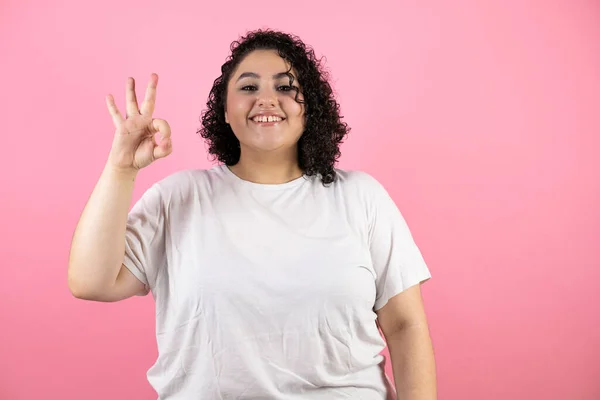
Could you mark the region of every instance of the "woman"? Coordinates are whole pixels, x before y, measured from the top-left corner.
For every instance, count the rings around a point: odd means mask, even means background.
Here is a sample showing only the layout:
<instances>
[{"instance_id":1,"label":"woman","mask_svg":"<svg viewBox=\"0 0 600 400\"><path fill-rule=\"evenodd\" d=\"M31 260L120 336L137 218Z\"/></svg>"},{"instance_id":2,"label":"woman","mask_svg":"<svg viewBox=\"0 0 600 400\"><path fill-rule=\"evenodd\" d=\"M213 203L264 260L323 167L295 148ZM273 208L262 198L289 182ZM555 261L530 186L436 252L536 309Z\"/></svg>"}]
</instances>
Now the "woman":
<instances>
[{"instance_id":1,"label":"woman","mask_svg":"<svg viewBox=\"0 0 600 400\"><path fill-rule=\"evenodd\" d=\"M107 164L82 214L73 238L68 275L70 289L77 298L99 301L116 301L152 292L156 303L158 358L147 377L161 399L384 399L396 396L383 373L384 358L379 354L385 345L378 328L383 332L390 350L398 394L401 399L434 399L436 395L433 353L420 292L420 283L430 278L429 271L398 209L383 187L368 174L335 169L339 146L348 131L339 114L339 107L314 52L294 36L272 31L255 31L233 44L231 53L212 89L200 132L209 144L209 152L222 163L208 170L188 170L175 173L152 186L128 213L136 176L141 169L172 153L171 134L167 121L152 118L158 77L153 73L140 109L135 94L133 78L127 81L126 118L121 115L111 95L106 100L117 130Z\"/></svg>"}]
</instances>

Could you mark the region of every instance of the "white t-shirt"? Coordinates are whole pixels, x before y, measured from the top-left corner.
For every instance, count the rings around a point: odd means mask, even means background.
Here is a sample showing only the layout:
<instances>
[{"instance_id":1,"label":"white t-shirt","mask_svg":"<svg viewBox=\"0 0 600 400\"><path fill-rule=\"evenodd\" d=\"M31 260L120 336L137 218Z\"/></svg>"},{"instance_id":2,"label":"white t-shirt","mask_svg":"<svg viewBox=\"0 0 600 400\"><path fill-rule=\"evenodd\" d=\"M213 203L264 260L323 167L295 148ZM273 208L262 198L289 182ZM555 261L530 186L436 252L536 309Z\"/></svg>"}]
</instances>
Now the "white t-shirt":
<instances>
[{"instance_id":1,"label":"white t-shirt","mask_svg":"<svg viewBox=\"0 0 600 400\"><path fill-rule=\"evenodd\" d=\"M209 170L187 170L175 173L153 185L132 208L127 223L125 266L152 291L156 305L156 332L159 357L148 373L148 379L161 400L222 399L344 399L382 400L396 397L383 371L385 343L378 329L375 311L383 307L390 298L409 287L429 279L430 273L400 212L381 184L366 173L337 170L338 179L326 188L318 177L302 177L284 184L256 184L241 179L221 164Z\"/></svg>"}]
</instances>

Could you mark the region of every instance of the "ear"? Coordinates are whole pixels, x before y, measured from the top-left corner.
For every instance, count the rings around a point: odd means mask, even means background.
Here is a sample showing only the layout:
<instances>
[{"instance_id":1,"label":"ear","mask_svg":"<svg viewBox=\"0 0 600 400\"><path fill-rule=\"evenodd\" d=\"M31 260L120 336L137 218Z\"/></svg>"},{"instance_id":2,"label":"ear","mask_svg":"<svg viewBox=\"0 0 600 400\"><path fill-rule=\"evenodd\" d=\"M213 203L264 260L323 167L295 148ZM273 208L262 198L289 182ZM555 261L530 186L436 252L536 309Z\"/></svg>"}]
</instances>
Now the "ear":
<instances>
[{"instance_id":1,"label":"ear","mask_svg":"<svg viewBox=\"0 0 600 400\"><path fill-rule=\"evenodd\" d=\"M227 112L226 110L224 114L225 118L225 122L228 124L229 124L229 121Z\"/></svg>"}]
</instances>

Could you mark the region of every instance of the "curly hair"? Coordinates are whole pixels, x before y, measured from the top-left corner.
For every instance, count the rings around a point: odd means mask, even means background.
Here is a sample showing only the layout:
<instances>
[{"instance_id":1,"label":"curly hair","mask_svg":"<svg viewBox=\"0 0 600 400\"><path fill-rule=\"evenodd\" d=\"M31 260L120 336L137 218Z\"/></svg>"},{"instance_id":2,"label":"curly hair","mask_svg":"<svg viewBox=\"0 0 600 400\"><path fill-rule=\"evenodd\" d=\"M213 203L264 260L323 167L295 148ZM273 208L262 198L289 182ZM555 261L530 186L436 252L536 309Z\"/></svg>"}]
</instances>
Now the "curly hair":
<instances>
[{"instance_id":1,"label":"curly hair","mask_svg":"<svg viewBox=\"0 0 600 400\"><path fill-rule=\"evenodd\" d=\"M299 166L307 176L319 175L323 184L328 184L336 180L335 165L340 156L340 145L350 130L340 114L340 109L328 80L328 73L322 68L322 60L316 58L314 50L305 44L295 35L269 30L258 30L249 32L230 45L231 54L221 68L221 74L214 82L207 101L207 109L201 115L202 126L197 132L207 141L209 154L215 159L229 166L236 164L240 158L240 143L230 127L225 121L225 108L228 82L239 63L253 50L275 50L289 64L288 77L293 81L293 77L289 72L294 68L298 75L298 82L302 88L303 101L299 100L296 92L296 101L305 105L305 128L298 142L298 160Z\"/></svg>"}]
</instances>

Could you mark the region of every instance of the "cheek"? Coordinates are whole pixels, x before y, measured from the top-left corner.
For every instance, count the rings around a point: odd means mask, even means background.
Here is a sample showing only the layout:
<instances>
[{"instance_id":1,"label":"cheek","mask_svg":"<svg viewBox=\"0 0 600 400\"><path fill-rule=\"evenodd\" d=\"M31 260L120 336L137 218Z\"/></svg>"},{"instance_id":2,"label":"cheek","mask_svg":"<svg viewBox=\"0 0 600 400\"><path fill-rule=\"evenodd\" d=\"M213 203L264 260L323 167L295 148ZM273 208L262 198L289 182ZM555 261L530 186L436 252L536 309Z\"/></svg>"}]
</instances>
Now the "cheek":
<instances>
[{"instance_id":1,"label":"cheek","mask_svg":"<svg viewBox=\"0 0 600 400\"><path fill-rule=\"evenodd\" d=\"M227 97L226 108L228 112L229 118L236 118L243 114L245 116L248 110L249 99L235 94L233 94Z\"/></svg>"},{"instance_id":2,"label":"cheek","mask_svg":"<svg viewBox=\"0 0 600 400\"><path fill-rule=\"evenodd\" d=\"M294 117L299 118L304 116L305 109L304 104L299 103L293 98L287 97L281 101L282 107L285 113L290 117Z\"/></svg>"}]
</instances>

